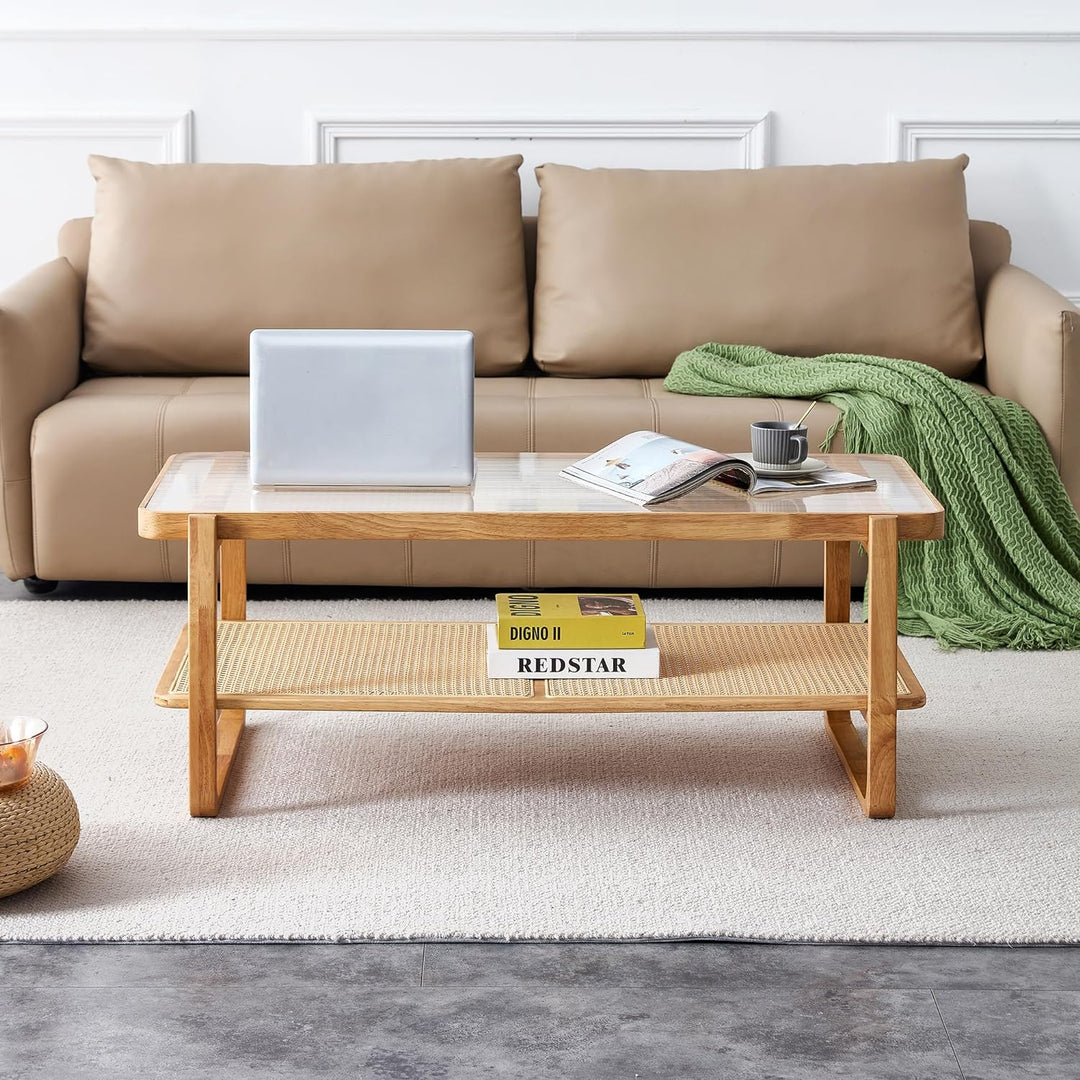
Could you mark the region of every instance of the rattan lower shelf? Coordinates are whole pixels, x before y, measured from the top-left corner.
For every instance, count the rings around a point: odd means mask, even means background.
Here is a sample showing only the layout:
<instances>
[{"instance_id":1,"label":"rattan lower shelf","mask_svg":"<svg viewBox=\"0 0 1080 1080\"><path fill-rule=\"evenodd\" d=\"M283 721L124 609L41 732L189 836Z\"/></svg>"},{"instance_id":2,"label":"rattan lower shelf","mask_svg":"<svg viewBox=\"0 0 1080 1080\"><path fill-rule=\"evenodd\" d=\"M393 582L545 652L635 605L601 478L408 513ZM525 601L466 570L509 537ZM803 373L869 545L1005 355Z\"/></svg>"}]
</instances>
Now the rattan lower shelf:
<instances>
[{"instance_id":1,"label":"rattan lower shelf","mask_svg":"<svg viewBox=\"0 0 1080 1080\"><path fill-rule=\"evenodd\" d=\"M221 621L218 626L218 707L222 709L516 712L606 712L840 710L866 709L868 633L864 625L842 623L658 624L655 629L663 660L660 679L534 681L487 679L485 668L486 633L484 623L301 621ZM187 629L183 629L154 696L159 706L188 707ZM898 655L897 708L921 708L926 696L902 655Z\"/></svg>"}]
</instances>

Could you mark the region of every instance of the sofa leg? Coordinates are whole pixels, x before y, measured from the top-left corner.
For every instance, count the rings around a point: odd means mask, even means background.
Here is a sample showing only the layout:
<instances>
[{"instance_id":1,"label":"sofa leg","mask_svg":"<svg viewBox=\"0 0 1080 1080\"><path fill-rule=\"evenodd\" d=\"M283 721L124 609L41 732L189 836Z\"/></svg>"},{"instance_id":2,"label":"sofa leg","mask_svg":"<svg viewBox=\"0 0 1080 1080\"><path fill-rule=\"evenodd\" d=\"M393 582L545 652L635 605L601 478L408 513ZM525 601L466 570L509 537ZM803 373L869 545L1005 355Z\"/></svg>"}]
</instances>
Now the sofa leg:
<instances>
[{"instance_id":1,"label":"sofa leg","mask_svg":"<svg viewBox=\"0 0 1080 1080\"><path fill-rule=\"evenodd\" d=\"M58 582L49 580L43 580L34 575L31 575L23 579L23 584L27 591L34 595L45 595L51 593L57 588Z\"/></svg>"}]
</instances>

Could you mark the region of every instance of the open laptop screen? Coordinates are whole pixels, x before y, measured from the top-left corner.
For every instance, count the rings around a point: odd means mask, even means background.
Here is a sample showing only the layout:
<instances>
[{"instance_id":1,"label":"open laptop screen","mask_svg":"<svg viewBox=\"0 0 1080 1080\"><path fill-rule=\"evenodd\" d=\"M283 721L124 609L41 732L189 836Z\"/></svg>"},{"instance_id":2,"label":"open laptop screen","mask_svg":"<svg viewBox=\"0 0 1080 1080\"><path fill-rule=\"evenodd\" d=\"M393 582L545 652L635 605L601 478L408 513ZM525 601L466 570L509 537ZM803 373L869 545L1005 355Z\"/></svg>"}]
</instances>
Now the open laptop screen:
<instances>
[{"instance_id":1,"label":"open laptop screen","mask_svg":"<svg viewBox=\"0 0 1080 1080\"><path fill-rule=\"evenodd\" d=\"M258 486L468 486L473 480L473 336L469 331L439 330L256 330L251 333L251 481Z\"/></svg>"}]
</instances>

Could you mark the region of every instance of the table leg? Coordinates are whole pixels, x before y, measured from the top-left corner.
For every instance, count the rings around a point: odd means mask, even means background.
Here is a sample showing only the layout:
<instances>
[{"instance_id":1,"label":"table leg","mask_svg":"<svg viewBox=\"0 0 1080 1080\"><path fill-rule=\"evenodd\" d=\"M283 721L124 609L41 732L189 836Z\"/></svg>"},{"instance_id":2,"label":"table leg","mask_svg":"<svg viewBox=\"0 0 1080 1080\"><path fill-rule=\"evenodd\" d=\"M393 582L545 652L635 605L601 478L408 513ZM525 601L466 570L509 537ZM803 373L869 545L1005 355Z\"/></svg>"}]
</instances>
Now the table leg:
<instances>
[{"instance_id":1,"label":"table leg","mask_svg":"<svg viewBox=\"0 0 1080 1080\"><path fill-rule=\"evenodd\" d=\"M867 548L869 557L868 584L869 623L868 630L868 693L866 710L867 736L865 743L852 723L849 711L826 711L826 730L868 817L891 818L895 811L897 630L897 530L895 517L874 517L869 519ZM850 611L850 544L830 541L825 543L825 622L848 622Z\"/></svg>"},{"instance_id":2,"label":"table leg","mask_svg":"<svg viewBox=\"0 0 1080 1080\"><path fill-rule=\"evenodd\" d=\"M217 815L243 730L245 718L244 710L218 710L217 704L218 559L221 548L222 611L237 620L245 616L246 578L243 541L218 541L214 514L189 516L188 615L189 710L189 795L191 816L210 817Z\"/></svg>"},{"instance_id":3,"label":"table leg","mask_svg":"<svg viewBox=\"0 0 1080 1080\"><path fill-rule=\"evenodd\" d=\"M845 623L850 621L850 590L851 570L850 541L824 541L824 622L829 623ZM851 720L850 711L830 710L825 712L826 729L861 803L865 798L865 765L866 749Z\"/></svg>"},{"instance_id":4,"label":"table leg","mask_svg":"<svg viewBox=\"0 0 1080 1080\"><path fill-rule=\"evenodd\" d=\"M247 584L246 571L246 541L240 539L220 540L221 600L221 620L226 621L245 621ZM245 710L220 710L218 722L217 763L217 797L219 805L234 759L237 745L243 732L246 718Z\"/></svg>"},{"instance_id":5,"label":"table leg","mask_svg":"<svg viewBox=\"0 0 1080 1080\"><path fill-rule=\"evenodd\" d=\"M826 623L846 623L850 621L851 590L851 546L849 541L824 541L824 617Z\"/></svg>"},{"instance_id":6,"label":"table leg","mask_svg":"<svg viewBox=\"0 0 1080 1080\"><path fill-rule=\"evenodd\" d=\"M189 674L188 706L189 718L189 782L190 812L192 816L216 816L218 808L216 670L218 548L215 515L189 515L188 524L188 640Z\"/></svg>"},{"instance_id":7,"label":"table leg","mask_svg":"<svg viewBox=\"0 0 1080 1080\"><path fill-rule=\"evenodd\" d=\"M850 541L824 541L824 622L829 623L845 623L850 621L850 588L851 572ZM825 712L826 729L857 793L862 801L865 788L865 770L860 767L865 756L865 748L851 721L850 711L829 710Z\"/></svg>"},{"instance_id":8,"label":"table leg","mask_svg":"<svg viewBox=\"0 0 1080 1080\"><path fill-rule=\"evenodd\" d=\"M246 617L246 592L247 588L246 569L246 540L221 540L220 545L221 575L221 619L227 621L244 621Z\"/></svg>"},{"instance_id":9,"label":"table leg","mask_svg":"<svg viewBox=\"0 0 1080 1080\"><path fill-rule=\"evenodd\" d=\"M898 549L896 517L870 517L868 530L869 642L868 654L869 676L868 708L866 713L867 739L866 813L869 817L891 818L895 811L896 785L897 654Z\"/></svg>"}]
</instances>

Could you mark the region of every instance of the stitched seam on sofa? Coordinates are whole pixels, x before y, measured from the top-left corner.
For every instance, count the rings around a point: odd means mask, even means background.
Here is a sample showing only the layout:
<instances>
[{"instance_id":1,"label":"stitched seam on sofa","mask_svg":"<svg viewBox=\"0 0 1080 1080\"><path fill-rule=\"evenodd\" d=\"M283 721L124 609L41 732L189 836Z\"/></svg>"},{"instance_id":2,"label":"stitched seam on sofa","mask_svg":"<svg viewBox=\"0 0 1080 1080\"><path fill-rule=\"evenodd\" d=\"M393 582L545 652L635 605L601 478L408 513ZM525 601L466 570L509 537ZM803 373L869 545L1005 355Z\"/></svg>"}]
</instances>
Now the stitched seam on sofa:
<instances>
[{"instance_id":1,"label":"stitched seam on sofa","mask_svg":"<svg viewBox=\"0 0 1080 1080\"><path fill-rule=\"evenodd\" d=\"M38 561L38 518L36 502L36 488L31 477L30 486L31 508L32 557L33 557L33 572L36 576Z\"/></svg>"},{"instance_id":2,"label":"stitched seam on sofa","mask_svg":"<svg viewBox=\"0 0 1080 1080\"><path fill-rule=\"evenodd\" d=\"M6 478L6 474L3 446L3 424L0 420L0 478L4 478L0 495L0 510L2 510L5 542L8 554L7 559L8 564L13 566L12 550L9 519L7 499L7 489L9 482ZM0 395L0 402L4 397Z\"/></svg>"},{"instance_id":3,"label":"stitched seam on sofa","mask_svg":"<svg viewBox=\"0 0 1080 1080\"><path fill-rule=\"evenodd\" d=\"M9 481L4 450L3 427L2 418L0 418L0 477L4 477L2 504L5 539L8 553L8 561L14 571L14 550L11 533L10 516L8 508L7 489ZM0 404L5 396L0 392ZM36 538L33 544L36 558ZM32 503L32 526L34 508Z\"/></svg>"},{"instance_id":4,"label":"stitched seam on sofa","mask_svg":"<svg viewBox=\"0 0 1080 1080\"><path fill-rule=\"evenodd\" d=\"M33 457L36 444L36 427L37 423L36 419L31 429L30 444L30 466L31 470L30 483L31 518L32 559L34 564L33 572L36 576L38 557L38 545L37 524L38 518L36 500L36 488L33 482ZM5 504L5 525L7 520Z\"/></svg>"},{"instance_id":5,"label":"stitched seam on sofa","mask_svg":"<svg viewBox=\"0 0 1080 1080\"><path fill-rule=\"evenodd\" d=\"M3 514L4 540L7 551L7 561L14 571L14 559L11 536L10 519L8 504L8 487L19 481L4 479L0 493L0 508ZM0 440L0 477L6 477L3 464L2 440Z\"/></svg>"},{"instance_id":6,"label":"stitched seam on sofa","mask_svg":"<svg viewBox=\"0 0 1080 1080\"><path fill-rule=\"evenodd\" d=\"M291 543L289 540L283 540L282 545L283 573L284 580L286 584L292 584Z\"/></svg>"},{"instance_id":7,"label":"stitched seam on sofa","mask_svg":"<svg viewBox=\"0 0 1080 1080\"><path fill-rule=\"evenodd\" d=\"M158 458L158 473L163 466L164 462L164 449L165 415L173 399L178 396L187 394L195 382L195 377L188 377L183 386L174 394L167 398L159 413L159 423L157 452ZM163 567L164 577L167 582L172 582L176 580L172 567L170 552L170 541L160 540L161 559ZM186 581L187 574L185 565L184 577Z\"/></svg>"},{"instance_id":8,"label":"stitched seam on sofa","mask_svg":"<svg viewBox=\"0 0 1080 1080\"><path fill-rule=\"evenodd\" d=\"M773 567L772 586L775 587L779 585L782 566L782 541L773 541L774 550L773 555ZM774 408L777 420L784 420L783 408L779 400L775 398L770 398Z\"/></svg>"},{"instance_id":9,"label":"stitched seam on sofa","mask_svg":"<svg viewBox=\"0 0 1080 1080\"><path fill-rule=\"evenodd\" d=\"M159 405L155 421L155 450L156 468L155 475L159 475L164 463L164 432L165 416L172 398L171 396L163 398ZM158 540L159 556L164 581L172 582L171 568L169 563L167 542L163 540Z\"/></svg>"},{"instance_id":10,"label":"stitched seam on sofa","mask_svg":"<svg viewBox=\"0 0 1080 1080\"><path fill-rule=\"evenodd\" d=\"M641 378L641 383L643 395L649 403L652 419L652 431L661 431L660 411L659 404L652 391L651 383L648 378ZM649 542L649 583L651 588L656 588L658 581L659 541L654 540Z\"/></svg>"},{"instance_id":11,"label":"stitched seam on sofa","mask_svg":"<svg viewBox=\"0 0 1080 1080\"><path fill-rule=\"evenodd\" d=\"M660 425L659 404L653 395L651 386L648 379L641 379L644 397L649 401L652 417L652 429L656 431L660 431Z\"/></svg>"},{"instance_id":12,"label":"stitched seam on sofa","mask_svg":"<svg viewBox=\"0 0 1080 1080\"><path fill-rule=\"evenodd\" d=\"M775 587L780 586L782 571L783 541L774 541L775 547L772 585Z\"/></svg>"},{"instance_id":13,"label":"stitched seam on sofa","mask_svg":"<svg viewBox=\"0 0 1080 1080\"><path fill-rule=\"evenodd\" d=\"M527 419L526 452L535 452L535 409L536 375L529 378L526 401L527 405Z\"/></svg>"},{"instance_id":14,"label":"stitched seam on sofa","mask_svg":"<svg viewBox=\"0 0 1080 1080\"><path fill-rule=\"evenodd\" d=\"M4 524L4 540L7 550L7 560L13 571L18 572L14 550L11 538L9 504L9 489L13 489L16 485L25 484L30 486L31 502L32 500L32 486L29 479L19 479L17 480L5 480L2 485L2 498L0 498L0 505L2 505ZM33 502L32 504L32 529L33 527Z\"/></svg>"},{"instance_id":15,"label":"stitched seam on sofa","mask_svg":"<svg viewBox=\"0 0 1080 1080\"><path fill-rule=\"evenodd\" d=\"M404 543L404 564L405 584L410 587L414 585L413 574L413 548L412 541L406 540Z\"/></svg>"}]
</instances>

